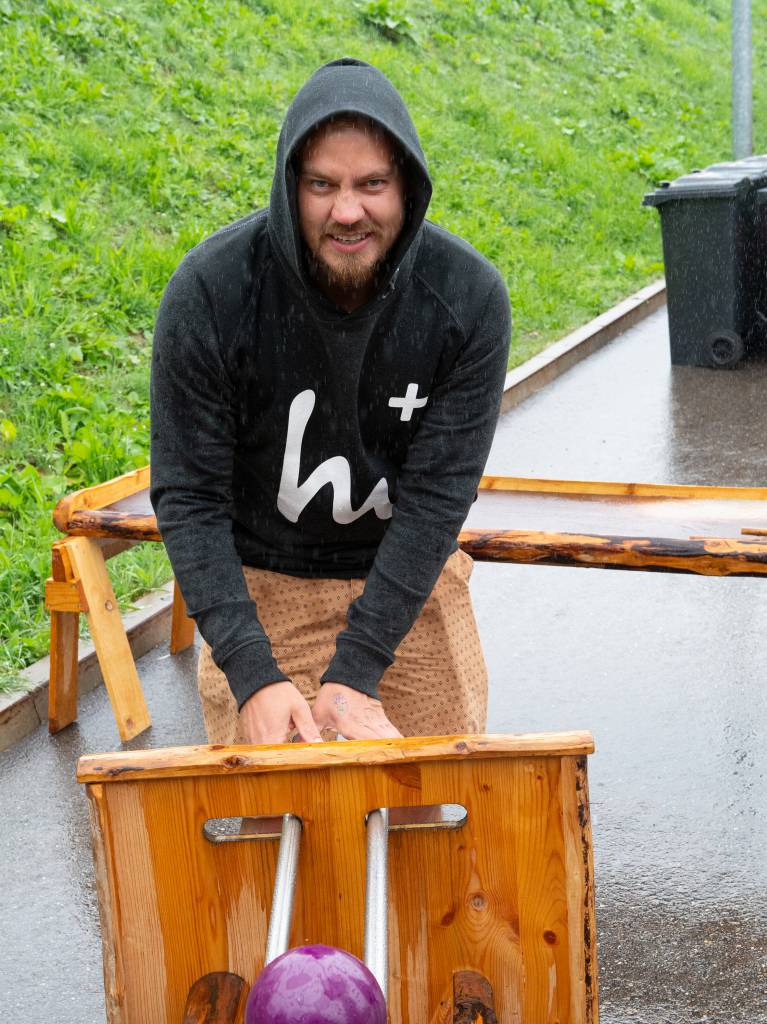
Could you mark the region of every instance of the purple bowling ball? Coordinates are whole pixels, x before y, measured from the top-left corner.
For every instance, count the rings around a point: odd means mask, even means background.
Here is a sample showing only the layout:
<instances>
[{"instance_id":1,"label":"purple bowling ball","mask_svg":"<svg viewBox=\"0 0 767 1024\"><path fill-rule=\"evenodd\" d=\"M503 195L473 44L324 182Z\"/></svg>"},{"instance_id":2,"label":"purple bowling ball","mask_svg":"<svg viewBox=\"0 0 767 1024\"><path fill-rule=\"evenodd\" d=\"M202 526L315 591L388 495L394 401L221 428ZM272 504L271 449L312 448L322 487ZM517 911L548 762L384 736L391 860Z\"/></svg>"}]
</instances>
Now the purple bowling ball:
<instances>
[{"instance_id":1,"label":"purple bowling ball","mask_svg":"<svg viewBox=\"0 0 767 1024\"><path fill-rule=\"evenodd\" d=\"M320 944L294 948L279 956L262 971L249 993L245 1014L245 1024L387 1024L387 1009L381 988L370 970L356 957L340 949Z\"/></svg>"}]
</instances>

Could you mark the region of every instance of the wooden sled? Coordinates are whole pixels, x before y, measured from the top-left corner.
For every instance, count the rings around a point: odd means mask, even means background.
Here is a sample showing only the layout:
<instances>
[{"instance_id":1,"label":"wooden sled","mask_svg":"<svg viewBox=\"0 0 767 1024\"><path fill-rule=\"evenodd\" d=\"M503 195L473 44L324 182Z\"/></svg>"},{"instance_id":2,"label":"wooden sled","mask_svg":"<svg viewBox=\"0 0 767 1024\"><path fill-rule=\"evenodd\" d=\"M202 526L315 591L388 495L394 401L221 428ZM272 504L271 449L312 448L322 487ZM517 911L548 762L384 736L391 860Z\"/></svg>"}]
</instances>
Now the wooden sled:
<instances>
[{"instance_id":1,"label":"wooden sled","mask_svg":"<svg viewBox=\"0 0 767 1024\"><path fill-rule=\"evenodd\" d=\"M94 755L81 758L77 773L88 794L102 935L108 1024L181 1024L190 990L216 971L244 978L242 998L232 997L229 1024L242 1020L246 993L263 967L279 842L272 816L297 815L303 827L289 945L327 943L364 957L367 814L388 807L388 993L391 1024L598 1024L593 868L586 757L595 749L589 731L552 734L459 736L262 747L196 747ZM392 810L449 804L442 816Z\"/></svg>"}]
</instances>

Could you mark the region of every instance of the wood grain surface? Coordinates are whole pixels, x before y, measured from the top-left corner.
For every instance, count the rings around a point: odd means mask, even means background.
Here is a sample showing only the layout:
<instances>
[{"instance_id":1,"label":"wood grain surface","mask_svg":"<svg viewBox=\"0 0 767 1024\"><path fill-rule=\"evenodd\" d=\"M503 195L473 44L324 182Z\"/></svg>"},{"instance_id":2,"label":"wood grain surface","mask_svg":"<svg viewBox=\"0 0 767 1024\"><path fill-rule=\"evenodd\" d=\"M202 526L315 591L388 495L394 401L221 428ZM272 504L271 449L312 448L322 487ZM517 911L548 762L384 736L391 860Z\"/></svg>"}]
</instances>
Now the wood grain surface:
<instances>
[{"instance_id":1,"label":"wood grain surface","mask_svg":"<svg viewBox=\"0 0 767 1024\"><path fill-rule=\"evenodd\" d=\"M55 734L77 719L78 678L79 612L51 611L50 638L49 717L49 733Z\"/></svg>"},{"instance_id":2,"label":"wood grain surface","mask_svg":"<svg viewBox=\"0 0 767 1024\"><path fill-rule=\"evenodd\" d=\"M278 845L276 839L212 844L202 834L207 819L296 813L304 826L290 946L323 942L363 955L366 813L378 807L451 803L465 806L468 820L459 829L407 829L390 834L390 1018L393 1024L450 1024L454 1017L454 972L477 971L491 985L496 1017L505 1024L597 1024L593 884L584 753L540 753L552 749L551 737L488 737L487 751L477 747L478 737L452 737L397 741L405 757L392 761L387 743L373 760L342 756L333 763L304 765L303 750L292 750L292 767L274 772L237 764L225 774L212 774L201 747L199 769L151 778L137 771L88 784L104 948L109 1024L179 1024L191 985L210 971L228 971L242 976L250 987L262 967ZM570 746L583 746L583 733Z\"/></svg>"},{"instance_id":3,"label":"wood grain surface","mask_svg":"<svg viewBox=\"0 0 767 1024\"><path fill-rule=\"evenodd\" d=\"M45 590L45 600L44 605L46 610L61 612L88 612L88 606L81 580L77 579L66 581L58 581L51 578L46 581Z\"/></svg>"},{"instance_id":4,"label":"wood grain surface","mask_svg":"<svg viewBox=\"0 0 767 1024\"><path fill-rule=\"evenodd\" d=\"M66 544L73 571L82 583L88 607L87 618L119 732L124 741L131 739L152 725L127 637L120 617L118 606L98 541L92 538L74 537Z\"/></svg>"},{"instance_id":5,"label":"wood grain surface","mask_svg":"<svg viewBox=\"0 0 767 1024\"><path fill-rule=\"evenodd\" d=\"M195 621L187 615L186 604L176 581L174 580L172 623L170 643L170 654L176 654L188 647L194 642L195 632Z\"/></svg>"},{"instance_id":6,"label":"wood grain surface","mask_svg":"<svg viewBox=\"0 0 767 1024\"><path fill-rule=\"evenodd\" d=\"M743 541L712 537L683 540L545 533L510 530L504 531L464 529L458 537L462 549L477 561L500 561L530 564L558 565L725 576L734 575L759 577L767 573L767 543L758 541Z\"/></svg>"},{"instance_id":7,"label":"wood grain surface","mask_svg":"<svg viewBox=\"0 0 767 1024\"><path fill-rule=\"evenodd\" d=\"M66 532L73 536L84 536L131 539L157 542L161 540L154 514L147 516L137 515L133 513L108 510L84 511L76 510L68 518Z\"/></svg>"},{"instance_id":8,"label":"wood grain surface","mask_svg":"<svg viewBox=\"0 0 767 1024\"><path fill-rule=\"evenodd\" d=\"M713 499L727 499L767 501L767 488L749 488L609 482L510 477L506 476L485 475L481 478L480 489L508 491L531 491L570 494L611 495Z\"/></svg>"},{"instance_id":9,"label":"wood grain surface","mask_svg":"<svg viewBox=\"0 0 767 1024\"><path fill-rule=\"evenodd\" d=\"M128 781L141 771L143 779L177 778L184 775L221 775L324 768L338 766L368 764L410 764L421 760L489 758L534 754L548 756L589 754L595 752L592 732L582 730L554 733L532 734L487 734L367 740L323 743L238 746L215 745L114 752L82 756L78 763L77 778L80 783Z\"/></svg>"},{"instance_id":10,"label":"wood grain surface","mask_svg":"<svg viewBox=\"0 0 767 1024\"><path fill-rule=\"evenodd\" d=\"M79 616L80 608L72 611L51 611L50 642L49 707L49 733L55 734L77 719L78 678ZM51 556L52 578L59 584L74 583L74 575L67 547L70 541L66 539L53 543ZM80 582L78 605L82 606L83 599L87 602Z\"/></svg>"},{"instance_id":11,"label":"wood grain surface","mask_svg":"<svg viewBox=\"0 0 767 1024\"><path fill-rule=\"evenodd\" d=\"M609 495L483 490L469 512L464 528L500 531L510 530L549 533L561 533L686 540L695 535L740 539L743 526L763 524L767 528L767 501L690 497L642 497L631 495Z\"/></svg>"}]
</instances>

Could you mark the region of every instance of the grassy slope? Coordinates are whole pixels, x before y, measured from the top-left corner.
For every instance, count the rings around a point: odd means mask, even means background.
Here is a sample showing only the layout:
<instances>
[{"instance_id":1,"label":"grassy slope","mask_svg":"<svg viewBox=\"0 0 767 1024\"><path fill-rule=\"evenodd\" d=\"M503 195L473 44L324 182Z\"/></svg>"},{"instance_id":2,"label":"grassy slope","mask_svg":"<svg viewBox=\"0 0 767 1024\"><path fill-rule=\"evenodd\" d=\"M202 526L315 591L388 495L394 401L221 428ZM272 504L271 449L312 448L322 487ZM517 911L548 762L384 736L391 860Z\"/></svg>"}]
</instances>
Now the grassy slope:
<instances>
[{"instance_id":1,"label":"grassy slope","mask_svg":"<svg viewBox=\"0 0 767 1024\"><path fill-rule=\"evenodd\" d=\"M640 195L656 181L728 156L728 0L532 0L528 3L445 0L307 3L303 0L270 0L245 6L213 0L149 0L116 7L101 2L0 0L0 430L0 636L6 640L5 669L27 663L44 651L47 623L39 601L53 531L45 512L55 494L77 482L91 483L146 461L148 360L155 312L165 282L185 251L216 227L267 202L278 127L292 96L315 66L347 52L370 60L387 73L406 99L422 138L436 184L431 217L468 239L499 266L509 287L516 324L512 366L662 272L657 213L639 208ZM162 579L168 571L160 548L146 546L122 557L113 574L123 599ZM765 84L763 52L755 60L756 110ZM767 0L755 0L755 40L760 41Z\"/></svg>"}]
</instances>

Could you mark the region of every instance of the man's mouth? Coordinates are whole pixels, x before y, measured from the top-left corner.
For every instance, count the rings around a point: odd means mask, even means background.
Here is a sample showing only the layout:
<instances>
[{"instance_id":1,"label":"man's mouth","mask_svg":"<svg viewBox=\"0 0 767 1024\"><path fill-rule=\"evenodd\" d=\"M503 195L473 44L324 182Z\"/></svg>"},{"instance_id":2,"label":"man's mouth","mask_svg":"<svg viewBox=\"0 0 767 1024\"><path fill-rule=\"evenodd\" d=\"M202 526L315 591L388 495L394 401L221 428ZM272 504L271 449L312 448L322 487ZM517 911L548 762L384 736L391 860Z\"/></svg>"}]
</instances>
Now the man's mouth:
<instances>
[{"instance_id":1,"label":"man's mouth","mask_svg":"<svg viewBox=\"0 0 767 1024\"><path fill-rule=\"evenodd\" d=\"M365 232L346 235L340 234L330 234L327 236L333 248L339 252L358 252L365 248L369 242L374 236L372 232Z\"/></svg>"}]
</instances>

